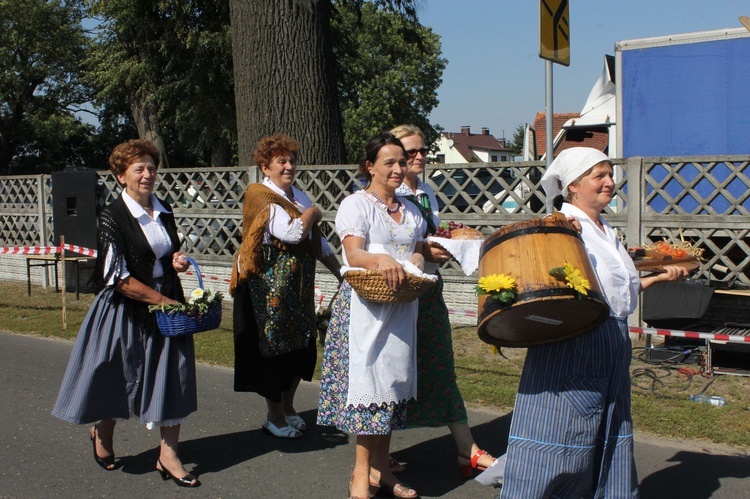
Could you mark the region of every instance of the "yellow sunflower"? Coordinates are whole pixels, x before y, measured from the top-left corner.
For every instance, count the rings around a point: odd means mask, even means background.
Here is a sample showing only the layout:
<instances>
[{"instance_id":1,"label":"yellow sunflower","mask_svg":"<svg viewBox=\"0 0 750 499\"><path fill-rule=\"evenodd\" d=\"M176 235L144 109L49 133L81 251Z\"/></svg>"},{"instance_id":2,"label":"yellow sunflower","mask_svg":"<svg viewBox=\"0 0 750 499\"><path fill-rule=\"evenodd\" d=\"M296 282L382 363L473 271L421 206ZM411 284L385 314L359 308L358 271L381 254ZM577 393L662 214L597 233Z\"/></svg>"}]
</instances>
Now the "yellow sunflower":
<instances>
[{"instance_id":1,"label":"yellow sunflower","mask_svg":"<svg viewBox=\"0 0 750 499\"><path fill-rule=\"evenodd\" d=\"M589 281L581 274L580 270L571 264L566 262L563 267L557 267L550 270L549 274L560 281L564 281L567 286L573 289L581 295L586 296L589 289L591 289Z\"/></svg>"},{"instance_id":2,"label":"yellow sunflower","mask_svg":"<svg viewBox=\"0 0 750 499\"><path fill-rule=\"evenodd\" d=\"M512 290L516 288L516 280L504 274L492 274L492 275L481 277L478 282L478 286L486 293L499 292L506 290Z\"/></svg>"},{"instance_id":3,"label":"yellow sunflower","mask_svg":"<svg viewBox=\"0 0 750 499\"><path fill-rule=\"evenodd\" d=\"M504 274L491 274L491 275L480 278L476 287L476 291L477 295L489 295L490 297L503 303L509 303L514 301L516 297L517 284L515 279Z\"/></svg>"},{"instance_id":4,"label":"yellow sunflower","mask_svg":"<svg viewBox=\"0 0 750 499\"><path fill-rule=\"evenodd\" d=\"M564 263L564 267L566 276L566 285L584 296L587 295L587 291L591 289L589 281L583 277L579 269L568 263Z\"/></svg>"}]
</instances>

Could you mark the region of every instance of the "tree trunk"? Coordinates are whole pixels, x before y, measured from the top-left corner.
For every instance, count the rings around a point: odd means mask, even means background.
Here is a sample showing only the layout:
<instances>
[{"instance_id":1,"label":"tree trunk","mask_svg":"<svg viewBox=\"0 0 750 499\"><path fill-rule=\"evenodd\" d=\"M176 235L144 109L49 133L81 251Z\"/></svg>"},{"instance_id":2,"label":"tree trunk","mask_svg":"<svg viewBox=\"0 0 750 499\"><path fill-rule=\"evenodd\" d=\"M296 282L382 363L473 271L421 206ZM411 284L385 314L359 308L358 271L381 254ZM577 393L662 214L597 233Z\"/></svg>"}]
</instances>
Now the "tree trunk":
<instances>
[{"instance_id":1,"label":"tree trunk","mask_svg":"<svg viewBox=\"0 0 750 499\"><path fill-rule=\"evenodd\" d=\"M14 154L15 149L15 145L11 146L11 144L0 137L0 176L5 176L11 174L11 164Z\"/></svg>"},{"instance_id":2,"label":"tree trunk","mask_svg":"<svg viewBox=\"0 0 750 499\"><path fill-rule=\"evenodd\" d=\"M253 164L252 153L258 140L268 134L285 133L301 142L300 164L342 164L345 160L342 118L339 104L330 27L331 0L230 0L230 10L233 46L234 81L237 112L238 150L239 164L247 166Z\"/></svg>"},{"instance_id":3,"label":"tree trunk","mask_svg":"<svg viewBox=\"0 0 750 499\"><path fill-rule=\"evenodd\" d=\"M214 142L211 149L210 166L217 166L221 167L226 166L231 166L232 153L231 152L231 145L228 140L223 137L218 137Z\"/></svg>"},{"instance_id":4,"label":"tree trunk","mask_svg":"<svg viewBox=\"0 0 750 499\"><path fill-rule=\"evenodd\" d=\"M160 151L160 160L159 167L164 168L168 168L169 164L167 156L166 146L159 130L158 122L158 118L151 106L145 103L146 99L141 99L133 96L130 105L133 119L139 134L139 138L153 142Z\"/></svg>"}]
</instances>

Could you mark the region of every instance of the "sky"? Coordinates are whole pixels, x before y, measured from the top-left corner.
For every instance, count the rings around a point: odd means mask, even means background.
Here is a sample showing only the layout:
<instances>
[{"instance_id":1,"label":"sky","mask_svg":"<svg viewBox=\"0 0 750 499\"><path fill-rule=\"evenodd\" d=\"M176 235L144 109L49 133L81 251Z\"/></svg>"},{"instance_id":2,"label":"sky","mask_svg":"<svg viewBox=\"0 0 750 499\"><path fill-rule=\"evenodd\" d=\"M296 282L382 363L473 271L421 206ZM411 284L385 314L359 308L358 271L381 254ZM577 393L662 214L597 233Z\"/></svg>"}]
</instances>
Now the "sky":
<instances>
[{"instance_id":1,"label":"sky","mask_svg":"<svg viewBox=\"0 0 750 499\"><path fill-rule=\"evenodd\" d=\"M536 113L545 111L545 61L539 57L539 0L422 0L418 10L420 22L441 36L443 57L448 61L438 93L439 104L430 115L431 124L442 126L446 132L459 132L461 126L470 125L472 132L479 133L482 127L488 127L495 137L512 139L516 126L533 122ZM701 31L741 27L738 17L750 15L750 1L741 0L569 0L570 42L570 67L553 63L553 112L558 113L580 112L604 65L604 55L614 55L614 44L619 41Z\"/></svg>"}]
</instances>

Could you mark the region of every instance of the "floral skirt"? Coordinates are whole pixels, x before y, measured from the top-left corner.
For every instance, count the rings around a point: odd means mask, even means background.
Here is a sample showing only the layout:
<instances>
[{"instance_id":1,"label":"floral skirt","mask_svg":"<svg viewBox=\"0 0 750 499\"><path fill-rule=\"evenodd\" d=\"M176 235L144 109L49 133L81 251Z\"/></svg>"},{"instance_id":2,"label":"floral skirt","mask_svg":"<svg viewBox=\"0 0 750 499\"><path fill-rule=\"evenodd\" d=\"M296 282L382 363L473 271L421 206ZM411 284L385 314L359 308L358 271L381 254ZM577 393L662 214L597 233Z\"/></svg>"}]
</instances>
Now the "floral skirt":
<instances>
[{"instance_id":1,"label":"floral skirt","mask_svg":"<svg viewBox=\"0 0 750 499\"><path fill-rule=\"evenodd\" d=\"M317 333L314 298L315 260L312 256L299 257L287 251L283 251L273 246L265 245L262 249L262 263L257 274L250 275L246 287L250 295L249 305L251 305L258 330L258 341L261 354L265 357L274 357L307 347L312 344Z\"/></svg>"},{"instance_id":2,"label":"floral skirt","mask_svg":"<svg viewBox=\"0 0 750 499\"><path fill-rule=\"evenodd\" d=\"M419 298L419 307L417 327L417 356L418 378L417 399L409 401L407 427L437 427L455 423L467 423L467 414L462 396L457 386L452 341L452 331L447 307L442 296L443 280L440 276L437 285Z\"/></svg>"},{"instance_id":3,"label":"floral skirt","mask_svg":"<svg viewBox=\"0 0 750 499\"><path fill-rule=\"evenodd\" d=\"M360 435L387 435L393 430L404 429L406 414L406 402L373 404L368 407L361 406L346 405L349 376L349 327L350 321L351 287L344 281L332 307L332 312L327 333L321 369L320 394L317 421L318 425L335 427L340 430Z\"/></svg>"}]
</instances>

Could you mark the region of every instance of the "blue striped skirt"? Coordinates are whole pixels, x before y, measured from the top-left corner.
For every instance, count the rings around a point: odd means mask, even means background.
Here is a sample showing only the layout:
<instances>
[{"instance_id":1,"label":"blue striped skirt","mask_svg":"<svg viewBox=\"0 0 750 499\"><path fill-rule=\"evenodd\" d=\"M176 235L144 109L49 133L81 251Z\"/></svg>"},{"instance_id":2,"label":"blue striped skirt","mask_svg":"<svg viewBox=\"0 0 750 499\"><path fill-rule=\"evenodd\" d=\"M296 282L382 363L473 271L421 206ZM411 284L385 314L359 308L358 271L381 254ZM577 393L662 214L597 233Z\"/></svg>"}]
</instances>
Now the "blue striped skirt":
<instances>
[{"instance_id":1,"label":"blue striped skirt","mask_svg":"<svg viewBox=\"0 0 750 499\"><path fill-rule=\"evenodd\" d=\"M632 349L626 320L611 318L593 332L565 342L529 348L522 374L511 424L504 479L501 498L553 498L605 497L609 498L638 497L638 483L634 460L631 412L631 387L629 370Z\"/></svg>"},{"instance_id":2,"label":"blue striped skirt","mask_svg":"<svg viewBox=\"0 0 750 499\"><path fill-rule=\"evenodd\" d=\"M82 324L75 342L52 415L73 424L84 424L106 419L128 419L132 413L143 423L177 420L185 417L197 409L197 397L193 335L165 337L159 333L154 319L150 314L143 320L137 320L133 308L120 293L108 286L97 295Z\"/></svg>"}]
</instances>

